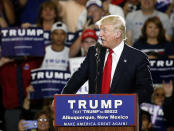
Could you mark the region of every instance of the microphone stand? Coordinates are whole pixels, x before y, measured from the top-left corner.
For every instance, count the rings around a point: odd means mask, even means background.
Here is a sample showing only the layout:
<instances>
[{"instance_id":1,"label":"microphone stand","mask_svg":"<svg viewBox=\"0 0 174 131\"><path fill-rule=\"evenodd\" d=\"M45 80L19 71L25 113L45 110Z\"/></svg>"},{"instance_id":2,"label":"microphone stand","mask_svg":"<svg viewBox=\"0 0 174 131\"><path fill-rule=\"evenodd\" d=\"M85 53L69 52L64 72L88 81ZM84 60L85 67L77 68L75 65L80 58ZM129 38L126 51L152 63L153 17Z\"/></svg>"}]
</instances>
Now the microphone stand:
<instances>
[{"instance_id":1,"label":"microphone stand","mask_svg":"<svg viewBox=\"0 0 174 131\"><path fill-rule=\"evenodd\" d=\"M98 80L99 71L99 67L100 57L101 47L100 43L97 42L95 47L96 49L96 55L95 53L96 61L96 72L95 85L95 94L97 94Z\"/></svg>"}]
</instances>

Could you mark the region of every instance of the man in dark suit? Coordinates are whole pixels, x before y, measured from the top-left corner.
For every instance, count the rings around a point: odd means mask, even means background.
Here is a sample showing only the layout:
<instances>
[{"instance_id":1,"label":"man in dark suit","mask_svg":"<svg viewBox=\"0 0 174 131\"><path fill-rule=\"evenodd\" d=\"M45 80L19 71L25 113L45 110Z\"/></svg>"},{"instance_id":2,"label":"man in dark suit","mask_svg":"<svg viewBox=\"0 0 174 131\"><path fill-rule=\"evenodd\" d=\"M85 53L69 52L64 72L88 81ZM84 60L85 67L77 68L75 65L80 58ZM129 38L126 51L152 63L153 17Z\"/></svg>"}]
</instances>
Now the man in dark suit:
<instances>
[{"instance_id":1,"label":"man in dark suit","mask_svg":"<svg viewBox=\"0 0 174 131\"><path fill-rule=\"evenodd\" d=\"M145 102L149 102L151 98L151 95L153 91L151 73L150 75L149 63L148 59L146 55L140 51L129 46L125 43L126 35L126 30L125 23L124 19L120 16L114 15L110 15L101 19L98 23L100 31L100 37L102 42L102 46L101 46L98 54L97 47L93 47L95 46L89 48L87 55L85 59L80 68L76 71L68 82L64 89L62 93L65 94L75 94L82 85L89 79L89 94L106 94L111 93L109 94L120 93L138 93L139 103ZM99 60L96 61L96 56L99 56Z\"/></svg>"}]
</instances>

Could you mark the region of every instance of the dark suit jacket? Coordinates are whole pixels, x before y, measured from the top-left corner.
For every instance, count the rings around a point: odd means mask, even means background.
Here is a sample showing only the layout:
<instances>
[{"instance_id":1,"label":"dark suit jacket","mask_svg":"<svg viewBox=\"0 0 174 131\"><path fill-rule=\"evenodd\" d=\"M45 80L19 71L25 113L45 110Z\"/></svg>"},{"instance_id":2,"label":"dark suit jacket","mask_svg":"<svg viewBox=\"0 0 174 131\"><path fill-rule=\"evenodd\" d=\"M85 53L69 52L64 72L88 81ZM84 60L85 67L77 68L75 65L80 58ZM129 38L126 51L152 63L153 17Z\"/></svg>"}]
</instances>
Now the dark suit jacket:
<instances>
[{"instance_id":1,"label":"dark suit jacket","mask_svg":"<svg viewBox=\"0 0 174 131\"><path fill-rule=\"evenodd\" d=\"M149 102L151 98L151 95L153 91L152 84L152 80L150 71L149 67L149 63L148 59L146 55L140 51L125 44L117 66L114 74L111 86L110 92L111 94L116 93L137 93L139 98L139 103L145 102ZM96 59L95 55L96 51L95 47L94 47L89 48L89 49L86 57L80 68L76 71L68 82L63 91L63 94L75 94L82 85L88 80L89 80L89 94L100 94L102 85L102 78L104 63L106 51L106 48L102 47L101 49L100 60L98 69L97 88L96 87L96 71L97 73L96 66Z\"/></svg>"}]
</instances>

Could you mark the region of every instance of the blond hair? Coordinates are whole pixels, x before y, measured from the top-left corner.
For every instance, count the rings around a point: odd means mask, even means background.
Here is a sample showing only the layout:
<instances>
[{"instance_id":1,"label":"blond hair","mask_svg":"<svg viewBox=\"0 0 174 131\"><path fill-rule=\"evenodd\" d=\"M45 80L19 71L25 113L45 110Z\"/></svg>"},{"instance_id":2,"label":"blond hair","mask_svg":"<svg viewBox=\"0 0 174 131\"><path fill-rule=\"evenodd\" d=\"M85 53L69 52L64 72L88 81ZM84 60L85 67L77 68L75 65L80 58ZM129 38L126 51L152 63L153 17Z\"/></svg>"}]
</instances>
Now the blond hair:
<instances>
[{"instance_id":1,"label":"blond hair","mask_svg":"<svg viewBox=\"0 0 174 131\"><path fill-rule=\"evenodd\" d=\"M118 15L109 15L104 17L99 21L97 22L97 26L98 24L100 29L100 25L105 24L109 24L113 25L114 28L112 29L116 30L120 30L122 34L122 36L121 34L122 39L126 39L126 28L125 21L123 17Z\"/></svg>"}]
</instances>

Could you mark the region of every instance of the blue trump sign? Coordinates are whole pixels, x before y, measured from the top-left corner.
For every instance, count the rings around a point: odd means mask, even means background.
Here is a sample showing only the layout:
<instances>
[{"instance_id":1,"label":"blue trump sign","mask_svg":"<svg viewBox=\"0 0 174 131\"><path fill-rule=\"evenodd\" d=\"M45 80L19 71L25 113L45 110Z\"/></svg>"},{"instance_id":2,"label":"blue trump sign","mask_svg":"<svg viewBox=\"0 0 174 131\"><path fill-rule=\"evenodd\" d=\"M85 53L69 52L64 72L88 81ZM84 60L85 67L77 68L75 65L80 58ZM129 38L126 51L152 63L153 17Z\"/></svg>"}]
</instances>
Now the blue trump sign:
<instances>
[{"instance_id":1,"label":"blue trump sign","mask_svg":"<svg viewBox=\"0 0 174 131\"><path fill-rule=\"evenodd\" d=\"M171 81L169 80L174 80L174 59L151 59L150 62L150 68L153 80L153 83L156 84L162 84L162 82L163 80L167 82Z\"/></svg>"},{"instance_id":2,"label":"blue trump sign","mask_svg":"<svg viewBox=\"0 0 174 131\"><path fill-rule=\"evenodd\" d=\"M120 94L116 95L112 94L105 95L101 94L93 94L91 95L55 95L55 103L56 112L55 114L56 126L136 126L137 119L136 114L137 113L136 96L135 94Z\"/></svg>"},{"instance_id":3,"label":"blue trump sign","mask_svg":"<svg viewBox=\"0 0 174 131\"><path fill-rule=\"evenodd\" d=\"M22 28L18 28L14 27L15 28L5 28L1 29L1 36L2 52L1 56L44 56L45 49L44 48L44 40L43 33L44 33L43 29L39 28L30 28L26 29Z\"/></svg>"},{"instance_id":4,"label":"blue trump sign","mask_svg":"<svg viewBox=\"0 0 174 131\"><path fill-rule=\"evenodd\" d=\"M53 98L54 96L54 94L60 94L65 85L69 79L70 77L70 73L65 71L53 70L40 69L36 69L31 71L31 77L32 79L31 84L32 84L34 88L34 92L30 93L30 99L34 99L49 98Z\"/></svg>"}]
</instances>

